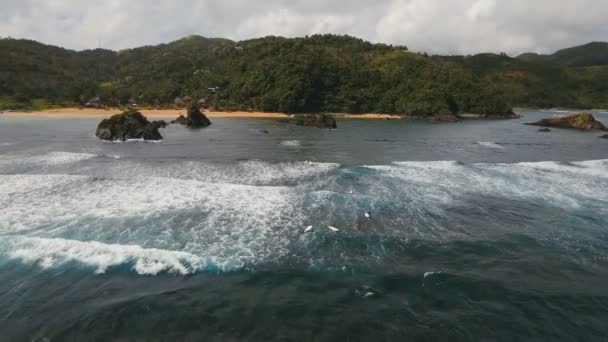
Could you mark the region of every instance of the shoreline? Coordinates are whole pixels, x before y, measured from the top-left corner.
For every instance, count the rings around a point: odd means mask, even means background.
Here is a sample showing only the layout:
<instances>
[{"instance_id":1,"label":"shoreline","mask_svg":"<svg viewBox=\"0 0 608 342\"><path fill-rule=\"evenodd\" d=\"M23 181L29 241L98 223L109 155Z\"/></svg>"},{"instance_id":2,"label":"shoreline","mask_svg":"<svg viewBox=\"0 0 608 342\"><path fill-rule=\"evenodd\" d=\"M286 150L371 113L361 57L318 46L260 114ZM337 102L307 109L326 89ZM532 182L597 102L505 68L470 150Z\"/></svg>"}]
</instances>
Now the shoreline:
<instances>
[{"instance_id":1,"label":"shoreline","mask_svg":"<svg viewBox=\"0 0 608 342\"><path fill-rule=\"evenodd\" d=\"M82 109L78 108L61 108L38 111L19 111L3 112L0 116L26 118L24 117L39 118L107 118L115 114L121 113L122 109L102 109L86 108ZM236 111L232 112L212 111L204 111L205 115L211 118L260 119L290 119L296 117L296 115L281 113ZM338 119L384 120L398 120L408 118L407 116L392 114L383 114L371 113L359 114L331 113ZM174 119L181 115L186 115L186 109L139 109L138 111L147 117L152 118Z\"/></svg>"}]
</instances>

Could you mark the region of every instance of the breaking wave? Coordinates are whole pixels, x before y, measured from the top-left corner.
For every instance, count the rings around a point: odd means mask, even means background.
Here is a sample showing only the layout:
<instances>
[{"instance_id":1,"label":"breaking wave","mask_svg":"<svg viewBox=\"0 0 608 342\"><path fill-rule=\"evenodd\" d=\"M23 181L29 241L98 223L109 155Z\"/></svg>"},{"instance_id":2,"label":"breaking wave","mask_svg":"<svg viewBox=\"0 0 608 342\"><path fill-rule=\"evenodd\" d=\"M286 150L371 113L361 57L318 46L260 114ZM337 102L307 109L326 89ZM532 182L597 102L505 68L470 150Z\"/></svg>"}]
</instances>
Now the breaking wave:
<instances>
[{"instance_id":1,"label":"breaking wave","mask_svg":"<svg viewBox=\"0 0 608 342\"><path fill-rule=\"evenodd\" d=\"M170 273L184 275L195 273L200 271L220 269L226 271L222 266L189 253L156 249L148 249L135 245L123 245L107 244L96 242L84 242L72 240L17 237L0 237L0 256L8 260L16 260L26 264L36 265L44 269L56 268L73 263L94 269L95 274L103 274L113 267L128 266L134 271L142 275L155 275L161 273Z\"/></svg>"},{"instance_id":2,"label":"breaking wave","mask_svg":"<svg viewBox=\"0 0 608 342\"><path fill-rule=\"evenodd\" d=\"M175 273L184 274L208 270L224 271L249 269L290 259L316 267L338 268L381 262L392 248L402 248L404 241L427 240L435 242L487 238L493 234L569 234L568 225L554 226L553 220L575 220L580 238L586 230L599 229L608 209L608 159L566 163L544 162L505 164L465 164L454 161L404 162L343 168L339 164L300 162L271 164L259 161L246 161L228 165L186 162L155 167L102 155L105 175L31 174L0 175L0 253L6 258L47 268L79 263L102 273L113 267L129 267L139 274ZM91 159L95 154L49 154L42 161L55 163ZM315 230L307 235L303 232L310 224ZM328 230L327 225L339 227L338 233ZM372 212L372 220L363 216L366 211Z\"/></svg>"}]
</instances>

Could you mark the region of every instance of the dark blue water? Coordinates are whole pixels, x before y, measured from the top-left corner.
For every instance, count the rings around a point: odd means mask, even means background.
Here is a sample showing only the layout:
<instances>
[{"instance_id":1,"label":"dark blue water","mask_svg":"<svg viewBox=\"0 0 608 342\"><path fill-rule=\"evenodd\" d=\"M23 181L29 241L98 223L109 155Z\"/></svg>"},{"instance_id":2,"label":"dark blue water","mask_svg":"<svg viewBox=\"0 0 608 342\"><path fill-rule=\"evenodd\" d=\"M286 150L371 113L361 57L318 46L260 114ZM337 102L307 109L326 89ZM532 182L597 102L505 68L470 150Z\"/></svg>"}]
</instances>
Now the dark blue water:
<instances>
[{"instance_id":1,"label":"dark blue water","mask_svg":"<svg viewBox=\"0 0 608 342\"><path fill-rule=\"evenodd\" d=\"M521 123L563 113L523 112L523 119L504 121L471 121L448 125L398 121L342 121L335 131L304 128L273 120L216 119L212 127L198 132L173 126L163 130L163 143L102 143L93 136L97 119L34 119L0 117L0 340L14 341L201 340L313 340L317 341L490 340L605 340L608 333L608 142L595 133L561 130L543 133ZM596 113L596 118L607 122L608 114Z\"/></svg>"}]
</instances>

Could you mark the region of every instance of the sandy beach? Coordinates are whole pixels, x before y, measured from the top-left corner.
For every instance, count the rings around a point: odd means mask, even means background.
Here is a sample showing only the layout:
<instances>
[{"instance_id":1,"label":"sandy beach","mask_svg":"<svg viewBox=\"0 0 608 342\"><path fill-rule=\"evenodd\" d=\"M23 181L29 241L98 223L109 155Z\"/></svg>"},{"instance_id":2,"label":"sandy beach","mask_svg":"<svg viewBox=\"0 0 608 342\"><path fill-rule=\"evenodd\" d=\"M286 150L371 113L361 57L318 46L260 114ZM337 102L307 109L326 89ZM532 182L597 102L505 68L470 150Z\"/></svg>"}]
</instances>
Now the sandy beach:
<instances>
[{"instance_id":1,"label":"sandy beach","mask_svg":"<svg viewBox=\"0 0 608 342\"><path fill-rule=\"evenodd\" d=\"M59 109L52 109L40 111L24 112L14 111L1 114L2 116L13 117L32 117L55 118L84 117L94 117L105 118L121 112L118 108L114 109L74 108L61 108ZM237 118L260 119L285 119L292 118L293 115L282 113L256 112L239 111L229 112L205 111L206 115L211 118ZM173 119L186 114L186 109L140 109L139 111L144 115L150 118L154 118ZM402 116L394 115L369 113L365 114L349 114L339 113L334 115L340 119L384 120L387 119L400 119Z\"/></svg>"}]
</instances>

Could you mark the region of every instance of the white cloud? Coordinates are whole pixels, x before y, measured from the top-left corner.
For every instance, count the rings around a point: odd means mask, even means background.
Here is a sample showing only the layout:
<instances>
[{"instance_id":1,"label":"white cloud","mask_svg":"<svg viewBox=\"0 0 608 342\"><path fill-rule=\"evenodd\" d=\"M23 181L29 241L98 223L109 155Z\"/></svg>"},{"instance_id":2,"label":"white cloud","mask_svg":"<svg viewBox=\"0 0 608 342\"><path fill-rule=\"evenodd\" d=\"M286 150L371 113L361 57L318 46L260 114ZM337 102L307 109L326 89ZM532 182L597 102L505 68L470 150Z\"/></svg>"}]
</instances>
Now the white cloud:
<instances>
[{"instance_id":1,"label":"white cloud","mask_svg":"<svg viewBox=\"0 0 608 342\"><path fill-rule=\"evenodd\" d=\"M0 35L32 39L76 49L95 48L101 39L103 47L117 49L171 41L192 34L214 37L224 37L238 40L268 35L299 36L317 33L349 34L372 41L407 45L413 49L441 53L472 53L486 51L517 53L528 51L548 52L560 48L597 40L608 40L608 28L604 20L608 15L608 0L581 0L566 2L546 0L336 0L329 2L325 0L118 0L3 0L0 16Z\"/></svg>"},{"instance_id":2,"label":"white cloud","mask_svg":"<svg viewBox=\"0 0 608 342\"><path fill-rule=\"evenodd\" d=\"M496 0L478 0L468 9L466 13L469 18L474 21L484 18L490 18L496 9Z\"/></svg>"}]
</instances>

